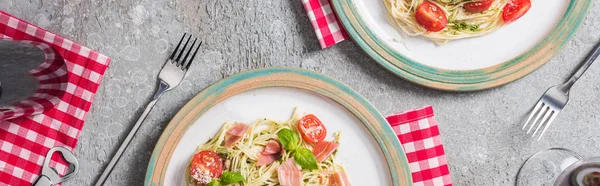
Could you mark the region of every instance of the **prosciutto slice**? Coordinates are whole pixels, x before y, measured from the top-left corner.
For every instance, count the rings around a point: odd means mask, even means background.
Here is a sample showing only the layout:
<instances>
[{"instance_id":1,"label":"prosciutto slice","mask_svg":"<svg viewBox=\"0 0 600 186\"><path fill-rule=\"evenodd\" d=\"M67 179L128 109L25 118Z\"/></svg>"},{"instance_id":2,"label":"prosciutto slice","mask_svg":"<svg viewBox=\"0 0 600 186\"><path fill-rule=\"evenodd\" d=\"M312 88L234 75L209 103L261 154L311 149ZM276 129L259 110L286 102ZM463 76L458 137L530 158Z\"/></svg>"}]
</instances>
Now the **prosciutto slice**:
<instances>
[{"instance_id":1,"label":"prosciutto slice","mask_svg":"<svg viewBox=\"0 0 600 186\"><path fill-rule=\"evenodd\" d=\"M301 186L302 178L302 174L299 167L296 164L293 158L290 158L279 167L277 169L279 184L283 186Z\"/></svg>"},{"instance_id":2,"label":"prosciutto slice","mask_svg":"<svg viewBox=\"0 0 600 186\"><path fill-rule=\"evenodd\" d=\"M281 146L278 141L273 140L269 140L271 141L268 141L263 151L262 150L262 154L270 155L279 153L280 151L281 153Z\"/></svg>"},{"instance_id":3,"label":"prosciutto slice","mask_svg":"<svg viewBox=\"0 0 600 186\"><path fill-rule=\"evenodd\" d=\"M270 164L276 161L278 158L273 155L270 155L260 154L257 161L256 165L259 166L269 165Z\"/></svg>"},{"instance_id":4,"label":"prosciutto slice","mask_svg":"<svg viewBox=\"0 0 600 186\"><path fill-rule=\"evenodd\" d=\"M317 162L322 162L324 161L338 148L339 144L334 142L322 141L321 141L317 143L313 149L313 155L315 155Z\"/></svg>"},{"instance_id":5,"label":"prosciutto slice","mask_svg":"<svg viewBox=\"0 0 600 186\"><path fill-rule=\"evenodd\" d=\"M265 146L265 147L261 153L259 153L257 163L256 165L259 166L268 165L272 163L281 157L284 151L283 147L282 146L278 141L274 140L269 140Z\"/></svg>"},{"instance_id":6,"label":"prosciutto slice","mask_svg":"<svg viewBox=\"0 0 600 186\"><path fill-rule=\"evenodd\" d=\"M238 123L235 125L226 132L225 139L225 147L229 147L231 146L242 139L247 131L248 131L249 127L248 125L242 123Z\"/></svg>"}]
</instances>

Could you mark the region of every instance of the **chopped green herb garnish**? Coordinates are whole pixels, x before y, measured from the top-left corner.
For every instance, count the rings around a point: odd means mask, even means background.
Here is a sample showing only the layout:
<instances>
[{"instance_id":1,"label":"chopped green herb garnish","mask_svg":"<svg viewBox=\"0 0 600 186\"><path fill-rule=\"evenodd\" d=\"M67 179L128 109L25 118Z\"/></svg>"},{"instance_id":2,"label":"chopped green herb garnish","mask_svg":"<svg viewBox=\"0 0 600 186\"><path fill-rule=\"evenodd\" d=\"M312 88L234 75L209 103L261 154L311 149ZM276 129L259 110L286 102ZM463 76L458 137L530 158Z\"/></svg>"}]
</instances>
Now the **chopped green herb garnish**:
<instances>
[{"instance_id":1,"label":"chopped green herb garnish","mask_svg":"<svg viewBox=\"0 0 600 186\"><path fill-rule=\"evenodd\" d=\"M219 157L221 157L223 159L227 159L228 157L228 153L224 153L220 152L218 153Z\"/></svg>"},{"instance_id":2,"label":"chopped green herb garnish","mask_svg":"<svg viewBox=\"0 0 600 186\"><path fill-rule=\"evenodd\" d=\"M459 22L461 23L455 23L453 27L454 29L460 31L469 29L467 30L469 30L474 32L479 30L479 25L475 24L470 24L463 22Z\"/></svg>"},{"instance_id":3,"label":"chopped green herb garnish","mask_svg":"<svg viewBox=\"0 0 600 186\"><path fill-rule=\"evenodd\" d=\"M479 25L471 25L469 29L474 32L477 31L478 31L479 27Z\"/></svg>"}]
</instances>

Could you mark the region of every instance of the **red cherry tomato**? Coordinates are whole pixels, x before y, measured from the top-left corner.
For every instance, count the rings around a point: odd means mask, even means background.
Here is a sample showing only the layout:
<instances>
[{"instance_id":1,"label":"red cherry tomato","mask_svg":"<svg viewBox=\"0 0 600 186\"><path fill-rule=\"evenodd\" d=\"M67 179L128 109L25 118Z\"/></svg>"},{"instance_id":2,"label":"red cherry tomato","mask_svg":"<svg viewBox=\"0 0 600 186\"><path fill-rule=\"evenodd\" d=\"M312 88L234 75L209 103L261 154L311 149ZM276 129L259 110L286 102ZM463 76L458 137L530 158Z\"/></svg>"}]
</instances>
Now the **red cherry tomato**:
<instances>
[{"instance_id":1,"label":"red cherry tomato","mask_svg":"<svg viewBox=\"0 0 600 186\"><path fill-rule=\"evenodd\" d=\"M325 127L322 123L316 116L312 114L309 114L301 118L298 124L298 129L300 132L304 140L309 142L310 143L315 144L323 140L326 136L327 131Z\"/></svg>"},{"instance_id":2,"label":"red cherry tomato","mask_svg":"<svg viewBox=\"0 0 600 186\"><path fill-rule=\"evenodd\" d=\"M442 8L433 3L429 1L425 1L420 5L418 6L415 15L416 21L428 31L437 32L443 30L446 26L448 21L445 13Z\"/></svg>"},{"instance_id":3,"label":"red cherry tomato","mask_svg":"<svg viewBox=\"0 0 600 186\"><path fill-rule=\"evenodd\" d=\"M223 162L219 155L215 152L210 150L204 150L199 152L193 156L191 165L190 170L190 175L200 175L196 181L202 184L206 184L215 178L219 178L223 171Z\"/></svg>"},{"instance_id":4,"label":"red cherry tomato","mask_svg":"<svg viewBox=\"0 0 600 186\"><path fill-rule=\"evenodd\" d=\"M493 0L479 0L481 1L477 1L464 4L463 7L466 11L473 13L479 13L489 9L491 6L493 2Z\"/></svg>"},{"instance_id":5,"label":"red cherry tomato","mask_svg":"<svg viewBox=\"0 0 600 186\"><path fill-rule=\"evenodd\" d=\"M509 1L503 8L502 17L504 21L504 22L508 23L518 19L524 15L531 7L531 3L530 0L509 0Z\"/></svg>"}]
</instances>

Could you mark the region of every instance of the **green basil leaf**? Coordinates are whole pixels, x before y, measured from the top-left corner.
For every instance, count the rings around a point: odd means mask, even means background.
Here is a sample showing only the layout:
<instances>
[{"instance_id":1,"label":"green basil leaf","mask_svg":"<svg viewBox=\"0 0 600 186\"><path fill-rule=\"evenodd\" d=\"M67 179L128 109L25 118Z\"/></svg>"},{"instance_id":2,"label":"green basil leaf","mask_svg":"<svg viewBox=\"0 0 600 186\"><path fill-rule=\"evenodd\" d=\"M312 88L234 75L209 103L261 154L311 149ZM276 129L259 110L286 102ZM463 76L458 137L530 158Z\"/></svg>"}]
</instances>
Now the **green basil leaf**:
<instances>
[{"instance_id":1,"label":"green basil leaf","mask_svg":"<svg viewBox=\"0 0 600 186\"><path fill-rule=\"evenodd\" d=\"M205 186L221 186L221 184L219 180L220 179L214 179Z\"/></svg>"},{"instance_id":2,"label":"green basil leaf","mask_svg":"<svg viewBox=\"0 0 600 186\"><path fill-rule=\"evenodd\" d=\"M223 172L220 178L221 180L221 184L223 185L227 185L240 182L244 182L245 180L245 179L240 173L236 172Z\"/></svg>"},{"instance_id":3,"label":"green basil leaf","mask_svg":"<svg viewBox=\"0 0 600 186\"><path fill-rule=\"evenodd\" d=\"M297 134L293 131L289 129L281 129L277 134L278 137L283 146L286 150L293 150L297 148L298 148L300 140L298 134Z\"/></svg>"},{"instance_id":4,"label":"green basil leaf","mask_svg":"<svg viewBox=\"0 0 600 186\"><path fill-rule=\"evenodd\" d=\"M304 169L306 169L313 170L318 168L316 158L310 150L306 148L298 148L294 153L294 158L295 162L299 165Z\"/></svg>"}]
</instances>

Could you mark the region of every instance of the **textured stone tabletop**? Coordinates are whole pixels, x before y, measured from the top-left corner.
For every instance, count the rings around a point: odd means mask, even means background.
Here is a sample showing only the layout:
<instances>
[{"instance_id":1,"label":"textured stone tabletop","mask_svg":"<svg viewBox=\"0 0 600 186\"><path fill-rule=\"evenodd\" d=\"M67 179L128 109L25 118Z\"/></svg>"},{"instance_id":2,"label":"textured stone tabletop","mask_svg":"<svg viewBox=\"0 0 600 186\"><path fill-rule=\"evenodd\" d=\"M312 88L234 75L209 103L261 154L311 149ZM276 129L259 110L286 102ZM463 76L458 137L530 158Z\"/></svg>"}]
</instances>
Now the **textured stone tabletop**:
<instances>
[{"instance_id":1,"label":"textured stone tabletop","mask_svg":"<svg viewBox=\"0 0 600 186\"><path fill-rule=\"evenodd\" d=\"M533 153L551 147L563 147L571 149L587 157L600 155L600 89L600 64L594 64L573 88L570 102L548 130L543 140L536 142L525 136L521 129L520 120L548 87L564 80L600 38L600 2L594 0L588 16L574 36L560 53L540 69L513 83L489 90L466 93L450 93L420 87L395 76L377 65L353 41L345 41L325 50L321 50L300 0L268 1L259 0L243 1L213 0L126 0L114 1L65 0L55 1L0 0L0 9L112 57L112 61L88 115L75 152L81 166L80 174L63 185L91 185L98 176L143 109L156 85L156 76L174 42L186 31L199 36L204 42L202 50L182 84L161 98L108 180L107 185L142 185L152 150L166 124L187 101L207 86L223 78L248 69L272 66L291 66L315 70L346 83L368 99L384 114L388 114L433 104L445 148L454 185L512 185L521 162Z\"/></svg>"}]
</instances>

